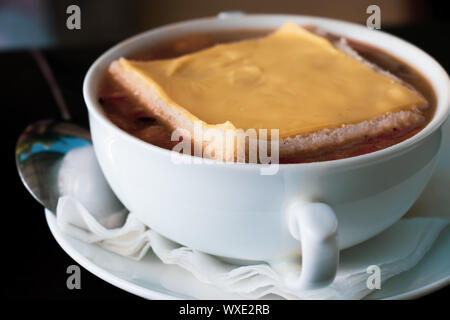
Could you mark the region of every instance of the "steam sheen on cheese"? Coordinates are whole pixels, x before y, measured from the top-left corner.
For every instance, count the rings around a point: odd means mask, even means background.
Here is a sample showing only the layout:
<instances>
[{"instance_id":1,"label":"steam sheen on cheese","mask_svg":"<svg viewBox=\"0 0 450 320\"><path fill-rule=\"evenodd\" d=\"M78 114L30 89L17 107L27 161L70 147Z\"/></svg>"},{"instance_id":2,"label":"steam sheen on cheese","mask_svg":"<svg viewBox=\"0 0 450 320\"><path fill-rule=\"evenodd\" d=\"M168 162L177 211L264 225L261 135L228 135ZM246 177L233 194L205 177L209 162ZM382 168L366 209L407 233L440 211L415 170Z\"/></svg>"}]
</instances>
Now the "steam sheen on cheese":
<instances>
[{"instance_id":1,"label":"steam sheen on cheese","mask_svg":"<svg viewBox=\"0 0 450 320\"><path fill-rule=\"evenodd\" d=\"M306 134L326 128L337 128L344 124L355 124L381 115L424 106L426 102L419 94L390 78L373 70L368 66L336 48L327 40L291 23L288 23L273 33L263 38L218 45L198 52L171 59L140 62L121 58L119 62L123 70L133 73L144 82L167 104L192 121L200 120L207 125L244 129L279 129L280 139L301 134Z\"/></svg>"}]
</instances>

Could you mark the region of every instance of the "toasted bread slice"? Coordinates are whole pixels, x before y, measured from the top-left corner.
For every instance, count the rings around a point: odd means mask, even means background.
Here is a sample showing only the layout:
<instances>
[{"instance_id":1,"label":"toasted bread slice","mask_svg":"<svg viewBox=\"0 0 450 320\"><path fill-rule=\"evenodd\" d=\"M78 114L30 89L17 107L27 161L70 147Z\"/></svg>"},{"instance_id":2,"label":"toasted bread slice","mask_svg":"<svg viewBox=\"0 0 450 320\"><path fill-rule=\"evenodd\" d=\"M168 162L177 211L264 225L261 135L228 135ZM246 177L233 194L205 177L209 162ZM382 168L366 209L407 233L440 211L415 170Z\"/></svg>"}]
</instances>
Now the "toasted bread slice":
<instances>
[{"instance_id":1,"label":"toasted bread slice","mask_svg":"<svg viewBox=\"0 0 450 320\"><path fill-rule=\"evenodd\" d=\"M400 130L417 127L425 121L422 110L428 106L427 102L419 93L388 73L361 58L343 42L334 44L323 38L293 24L287 24L270 35L258 40L249 40L220 45L173 59L140 62L122 58L110 64L109 73L120 83L131 92L157 117L173 129L183 129L193 134L199 122L202 129L213 129L237 136L248 129L278 129L280 158L335 147L360 140L364 137L373 137L396 129ZM221 154L222 160L233 161L237 156L236 143L226 146ZM195 141L203 149L207 148L209 142L205 140ZM213 152L209 157L216 157Z\"/></svg>"}]
</instances>

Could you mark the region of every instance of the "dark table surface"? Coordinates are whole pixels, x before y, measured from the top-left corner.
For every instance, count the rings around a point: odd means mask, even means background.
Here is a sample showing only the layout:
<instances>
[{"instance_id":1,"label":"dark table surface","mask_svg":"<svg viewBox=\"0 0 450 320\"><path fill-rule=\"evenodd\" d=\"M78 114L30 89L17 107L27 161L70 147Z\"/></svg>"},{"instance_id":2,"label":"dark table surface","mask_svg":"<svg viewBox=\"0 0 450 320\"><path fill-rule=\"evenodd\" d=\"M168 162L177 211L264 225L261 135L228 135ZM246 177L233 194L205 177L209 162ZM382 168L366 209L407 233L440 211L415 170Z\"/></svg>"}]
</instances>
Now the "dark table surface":
<instances>
[{"instance_id":1,"label":"dark table surface","mask_svg":"<svg viewBox=\"0 0 450 320\"><path fill-rule=\"evenodd\" d=\"M15 144L19 135L28 124L40 119L61 117L48 85L28 50L21 51L0 52L0 65L1 103L7 136L6 154L2 157L5 161L3 173L7 176L4 193L8 207L2 210L7 219L3 225L5 240L3 244L7 254L3 261L4 272L2 289L3 297L15 299L61 299L65 300L80 299L109 299L138 300L141 299L107 283L82 268L82 290L68 290L66 286L67 275L66 270L69 265L76 264L59 246L53 238L48 228L42 207L31 197L23 186L17 174L14 159ZM112 44L104 44L97 47L58 48L43 50L43 54L47 59L54 73L75 122L87 126L87 115L82 96L82 82L87 69L95 59ZM411 42L430 54L449 72L450 66L449 37L450 23L434 23L423 25L385 30ZM429 300L444 299L450 296L450 286L422 298Z\"/></svg>"}]
</instances>

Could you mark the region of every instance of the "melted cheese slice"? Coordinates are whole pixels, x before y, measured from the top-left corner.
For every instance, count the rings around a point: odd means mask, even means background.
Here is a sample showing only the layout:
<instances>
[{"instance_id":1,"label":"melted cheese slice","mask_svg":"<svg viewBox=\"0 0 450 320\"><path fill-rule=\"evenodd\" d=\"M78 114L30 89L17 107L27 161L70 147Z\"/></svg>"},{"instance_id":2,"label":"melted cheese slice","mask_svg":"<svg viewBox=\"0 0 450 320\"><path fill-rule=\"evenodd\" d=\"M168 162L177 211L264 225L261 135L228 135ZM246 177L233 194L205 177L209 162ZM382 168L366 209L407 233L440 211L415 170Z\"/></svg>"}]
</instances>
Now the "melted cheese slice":
<instances>
[{"instance_id":1,"label":"melted cheese slice","mask_svg":"<svg viewBox=\"0 0 450 320\"><path fill-rule=\"evenodd\" d=\"M120 63L127 72L135 72L156 91L159 97L172 107L177 109L192 120L200 119L208 125L220 125L226 127L249 129L279 129L280 138L313 132L326 128L335 128L345 124L357 123L388 113L424 106L426 102L420 95L388 77L376 72L369 67L336 48L327 40L289 22L273 33L263 38L219 45L173 59L140 62L121 59Z\"/></svg>"}]
</instances>

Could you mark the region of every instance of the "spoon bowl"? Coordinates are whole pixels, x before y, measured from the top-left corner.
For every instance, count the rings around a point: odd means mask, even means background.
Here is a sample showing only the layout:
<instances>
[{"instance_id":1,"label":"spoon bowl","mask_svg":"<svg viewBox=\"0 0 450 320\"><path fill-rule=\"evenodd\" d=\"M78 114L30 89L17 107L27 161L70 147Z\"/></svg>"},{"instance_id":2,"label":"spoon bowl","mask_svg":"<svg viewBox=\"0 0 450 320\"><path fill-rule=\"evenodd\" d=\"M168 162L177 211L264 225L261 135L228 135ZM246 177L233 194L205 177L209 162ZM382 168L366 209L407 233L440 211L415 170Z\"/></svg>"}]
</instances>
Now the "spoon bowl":
<instances>
[{"instance_id":1,"label":"spoon bowl","mask_svg":"<svg viewBox=\"0 0 450 320\"><path fill-rule=\"evenodd\" d=\"M56 212L58 200L61 196L67 195L74 196L94 214L98 216L103 214L122 210L123 206L113 193L105 179L96 160L91 144L90 134L88 130L69 122L59 122L51 120L42 120L27 127L19 138L16 147L16 163L19 174L23 183L36 200L51 211Z\"/></svg>"}]
</instances>

